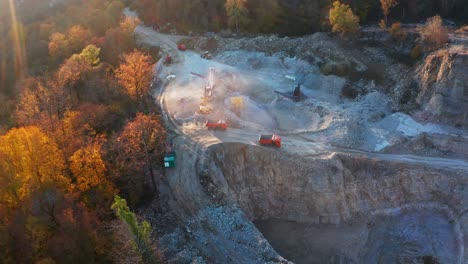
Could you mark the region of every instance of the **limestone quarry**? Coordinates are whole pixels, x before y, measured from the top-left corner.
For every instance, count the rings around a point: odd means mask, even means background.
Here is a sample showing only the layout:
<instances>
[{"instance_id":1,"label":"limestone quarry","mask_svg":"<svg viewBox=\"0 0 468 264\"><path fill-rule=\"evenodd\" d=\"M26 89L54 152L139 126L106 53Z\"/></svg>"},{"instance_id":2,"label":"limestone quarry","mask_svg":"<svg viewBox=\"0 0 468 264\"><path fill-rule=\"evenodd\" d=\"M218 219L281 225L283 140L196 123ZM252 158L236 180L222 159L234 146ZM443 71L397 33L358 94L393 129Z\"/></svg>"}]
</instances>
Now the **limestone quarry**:
<instances>
[{"instance_id":1,"label":"limestone quarry","mask_svg":"<svg viewBox=\"0 0 468 264\"><path fill-rule=\"evenodd\" d=\"M156 216L150 206L141 212L157 229L157 242L164 258L171 263L468 263L468 190L468 59L467 45L456 42L428 55L414 65L402 63L384 46L368 45L366 38L350 43L324 33L298 38L281 38L274 36L262 36L253 38L207 37L184 37L161 34L141 24L135 31L141 44L160 46L163 54L173 57L173 64L163 65L162 59L156 67L155 99L159 101L167 125L171 132L171 145L176 154L176 167L168 169L160 181L161 205ZM282 137L281 148L258 146L259 134L275 134ZM206 85L214 86L209 113L199 113ZM207 130L204 124L208 120L225 120L229 127L226 131ZM296 101L287 96L299 84L301 88L301 101ZM212 60L202 59L199 54L207 49L214 55ZM184 43L190 48L186 51L179 51L176 43Z\"/></svg>"}]
</instances>

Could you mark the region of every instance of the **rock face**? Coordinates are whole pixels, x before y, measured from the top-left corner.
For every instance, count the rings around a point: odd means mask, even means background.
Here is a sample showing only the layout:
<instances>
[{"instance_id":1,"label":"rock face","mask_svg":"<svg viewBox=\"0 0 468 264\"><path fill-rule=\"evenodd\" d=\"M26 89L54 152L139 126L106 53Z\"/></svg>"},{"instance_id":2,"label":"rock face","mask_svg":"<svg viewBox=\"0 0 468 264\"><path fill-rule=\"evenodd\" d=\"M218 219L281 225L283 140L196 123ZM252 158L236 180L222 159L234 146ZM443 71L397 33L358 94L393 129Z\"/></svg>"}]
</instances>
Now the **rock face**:
<instances>
[{"instance_id":1,"label":"rock face","mask_svg":"<svg viewBox=\"0 0 468 264\"><path fill-rule=\"evenodd\" d=\"M399 164L395 162L375 161L364 158L353 158L343 154L315 158L290 155L274 150L233 143L217 145L211 148L211 163L205 167L205 173L211 176L210 185L217 186L210 189L225 190L228 203L236 203L251 221L280 221L279 227L287 234L280 234L273 228L275 235L265 233L265 237L280 238L279 248L283 246L288 239L295 249L291 256L297 256L298 247L289 233L293 231L300 235L298 229L303 224L304 232L330 240L323 242L343 246L324 247L306 237L301 238L306 245L301 253L315 251L316 255L300 259L289 259L301 263L332 263L329 259L339 256L347 260L341 263L396 263L404 259L414 261L423 256L433 256L445 263L462 263L464 247L463 236L467 236L465 219L457 219L463 214L464 202L468 198L465 190L467 183L466 175L463 171L434 169L418 165ZM432 248L440 248L440 240L434 237L448 238L446 242L455 245L442 250L432 250L427 245L432 243ZM346 236L355 236L361 243L347 241ZM396 237L386 242L381 242L388 236ZM278 248L285 258L289 252L284 253ZM286 223L294 223L285 229ZM416 220L421 226L413 225Z\"/></svg>"},{"instance_id":2,"label":"rock face","mask_svg":"<svg viewBox=\"0 0 468 264\"><path fill-rule=\"evenodd\" d=\"M430 202L436 202L462 210L462 201L468 198L461 188L467 185L466 175L453 171L444 171L426 168L416 165L397 164L393 162L375 161L364 158L352 158L344 154L334 155L324 158L301 157L263 148L233 143L218 145L212 152L214 164L212 175L218 175L221 170L224 181L217 180L221 190L227 190L230 197L234 199L250 218L260 220L275 218L300 222L328 224L338 224L358 215L381 209L392 208L407 204Z\"/></svg>"},{"instance_id":3,"label":"rock face","mask_svg":"<svg viewBox=\"0 0 468 264\"><path fill-rule=\"evenodd\" d=\"M235 143L215 144L203 150L180 138L174 141L178 154L176 163L183 164L182 159L191 161L175 168L165 187L169 206L178 217L180 225L159 240L159 246L169 263L288 263L289 259L301 263L376 263L383 259L383 263L417 263L422 256L436 257L443 263L462 263L467 256L468 220L465 203L468 199L466 171L454 169L437 169L426 166L354 157L345 154L311 157L292 155L280 150ZM264 221L261 234L251 222ZM442 242L450 247L439 246Z\"/></svg>"},{"instance_id":4,"label":"rock face","mask_svg":"<svg viewBox=\"0 0 468 264\"><path fill-rule=\"evenodd\" d=\"M463 46L454 46L449 48L443 49L429 54L417 69L417 79L419 83L419 94L417 100L424 110L428 111L433 115L438 116L455 125L464 127L468 126L468 50Z\"/></svg>"}]
</instances>

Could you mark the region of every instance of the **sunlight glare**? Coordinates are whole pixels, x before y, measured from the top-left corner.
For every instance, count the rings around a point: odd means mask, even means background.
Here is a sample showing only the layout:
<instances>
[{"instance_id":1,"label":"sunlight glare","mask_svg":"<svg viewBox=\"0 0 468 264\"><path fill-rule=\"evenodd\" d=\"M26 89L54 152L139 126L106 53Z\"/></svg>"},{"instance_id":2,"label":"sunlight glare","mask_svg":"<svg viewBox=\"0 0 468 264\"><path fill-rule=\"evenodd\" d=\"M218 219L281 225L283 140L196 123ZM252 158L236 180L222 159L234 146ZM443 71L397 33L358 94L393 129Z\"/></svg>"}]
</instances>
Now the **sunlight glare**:
<instances>
[{"instance_id":1,"label":"sunlight glare","mask_svg":"<svg viewBox=\"0 0 468 264\"><path fill-rule=\"evenodd\" d=\"M18 23L16 13L15 0L9 0L9 5L10 11L11 23L13 47L15 52L15 60L14 58L16 76L20 78L23 77L25 65L25 52L23 40L20 36L20 29L22 28L20 23Z\"/></svg>"}]
</instances>

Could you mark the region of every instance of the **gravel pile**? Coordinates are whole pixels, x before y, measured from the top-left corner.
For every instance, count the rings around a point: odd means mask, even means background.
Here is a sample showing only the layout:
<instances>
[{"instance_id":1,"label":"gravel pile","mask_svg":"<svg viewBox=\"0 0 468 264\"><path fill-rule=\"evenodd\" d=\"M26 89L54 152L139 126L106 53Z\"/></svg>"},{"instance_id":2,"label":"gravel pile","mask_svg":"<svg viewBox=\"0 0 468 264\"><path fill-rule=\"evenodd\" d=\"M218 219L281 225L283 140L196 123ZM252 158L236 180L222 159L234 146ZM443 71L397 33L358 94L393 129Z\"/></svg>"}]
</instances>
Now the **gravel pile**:
<instances>
[{"instance_id":1,"label":"gravel pile","mask_svg":"<svg viewBox=\"0 0 468 264\"><path fill-rule=\"evenodd\" d=\"M160 239L160 245L169 263L213 263L207 255L211 256L216 255L216 260L226 260L222 263L290 263L277 254L260 232L255 227L252 222L248 221L242 211L234 205L226 207L220 206L214 206L208 207L200 211L183 227L177 229L173 232ZM236 250L237 254L233 255L232 249Z\"/></svg>"},{"instance_id":2,"label":"gravel pile","mask_svg":"<svg viewBox=\"0 0 468 264\"><path fill-rule=\"evenodd\" d=\"M218 36L208 37L198 37L190 40L195 50L204 50L216 43L216 49L211 49L214 53L222 54L240 51L263 53L267 56L288 59L292 58L310 63L312 67L316 66L323 74L328 75L343 77L362 95L370 91L361 88L373 81L376 85L375 89L389 95L391 101L395 111L411 112L416 106L415 101L417 85L414 80L411 68L397 62L381 48L362 45L357 42L349 42L332 36L327 33L316 33L312 35L295 38L273 36L260 36L252 38L223 38ZM250 62L252 68L263 66L253 58Z\"/></svg>"}]
</instances>

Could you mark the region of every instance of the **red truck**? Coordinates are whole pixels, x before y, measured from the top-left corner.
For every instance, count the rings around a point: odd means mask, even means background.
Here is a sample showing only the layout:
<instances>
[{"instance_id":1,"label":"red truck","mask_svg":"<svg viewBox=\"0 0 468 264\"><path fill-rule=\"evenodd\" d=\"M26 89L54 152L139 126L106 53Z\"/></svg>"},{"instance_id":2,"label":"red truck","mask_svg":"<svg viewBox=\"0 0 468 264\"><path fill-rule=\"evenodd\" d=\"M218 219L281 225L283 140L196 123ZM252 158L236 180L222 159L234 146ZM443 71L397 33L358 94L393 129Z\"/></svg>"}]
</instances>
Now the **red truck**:
<instances>
[{"instance_id":1,"label":"red truck","mask_svg":"<svg viewBox=\"0 0 468 264\"><path fill-rule=\"evenodd\" d=\"M181 51L186 51L187 49L185 45L183 44L179 44L178 46L177 44L177 48Z\"/></svg>"},{"instance_id":2,"label":"red truck","mask_svg":"<svg viewBox=\"0 0 468 264\"><path fill-rule=\"evenodd\" d=\"M220 120L217 122L212 121L208 120L205 125L208 129L213 130L225 130L227 129L227 125L225 121L224 120Z\"/></svg>"},{"instance_id":3,"label":"red truck","mask_svg":"<svg viewBox=\"0 0 468 264\"><path fill-rule=\"evenodd\" d=\"M172 57L170 55L166 55L164 62L167 66L168 65L172 63Z\"/></svg>"},{"instance_id":4,"label":"red truck","mask_svg":"<svg viewBox=\"0 0 468 264\"><path fill-rule=\"evenodd\" d=\"M259 139L259 144L262 146L274 146L280 148L281 146L281 137L280 137L276 135L261 135Z\"/></svg>"}]
</instances>

